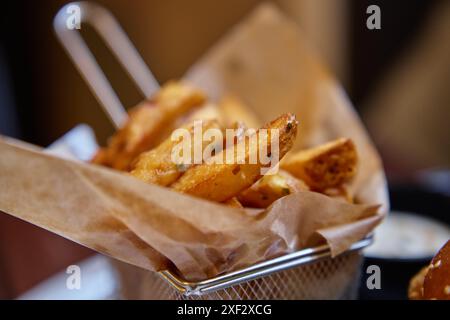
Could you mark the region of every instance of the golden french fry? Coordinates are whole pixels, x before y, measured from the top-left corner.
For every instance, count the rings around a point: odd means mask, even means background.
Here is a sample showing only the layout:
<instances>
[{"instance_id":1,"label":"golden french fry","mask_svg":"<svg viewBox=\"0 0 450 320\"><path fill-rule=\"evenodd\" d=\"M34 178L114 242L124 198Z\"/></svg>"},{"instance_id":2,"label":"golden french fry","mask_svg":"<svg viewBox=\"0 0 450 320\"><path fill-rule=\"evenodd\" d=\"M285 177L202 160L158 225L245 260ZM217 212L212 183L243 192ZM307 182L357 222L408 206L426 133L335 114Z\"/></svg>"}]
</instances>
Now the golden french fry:
<instances>
[{"instance_id":1,"label":"golden french fry","mask_svg":"<svg viewBox=\"0 0 450 320\"><path fill-rule=\"evenodd\" d=\"M223 203L228 206L236 208L243 208L243 206L240 202L236 197L234 197L227 200L224 202Z\"/></svg>"},{"instance_id":2,"label":"golden french fry","mask_svg":"<svg viewBox=\"0 0 450 320\"><path fill-rule=\"evenodd\" d=\"M296 192L309 190L306 184L302 181L294 177L284 170L280 170L279 172L273 175L268 175L264 176L249 188L240 193L237 198L245 207L260 208L266 208L275 201L285 196Z\"/></svg>"},{"instance_id":3,"label":"golden french fry","mask_svg":"<svg viewBox=\"0 0 450 320\"><path fill-rule=\"evenodd\" d=\"M129 118L127 122L110 140L107 147L101 150L102 157L95 157L92 162L114 168L120 170L128 170L133 160L141 153L159 144L166 137L163 135L168 134L168 129L173 121L188 111L199 106L205 101L205 97L202 92L187 85L177 82L169 82L152 98L143 102L134 108L129 113Z\"/></svg>"},{"instance_id":4,"label":"golden french fry","mask_svg":"<svg viewBox=\"0 0 450 320\"><path fill-rule=\"evenodd\" d=\"M172 160L172 153L176 145L180 142L181 138L174 140L170 136L156 148L141 154L134 163L131 175L146 182L156 184L163 186L167 186L176 181L190 166L190 164L178 164ZM211 141L201 139L199 142L194 139L194 124L191 124L184 127L189 133L191 142L190 146L191 152L191 160L193 157L193 151L195 147L195 143L200 143L202 151ZM203 131L214 128L221 131L221 128L218 122L214 120L207 120L199 122ZM220 148L222 148L223 141L220 141Z\"/></svg>"},{"instance_id":5,"label":"golden french fry","mask_svg":"<svg viewBox=\"0 0 450 320\"><path fill-rule=\"evenodd\" d=\"M331 188L337 187L350 180L356 173L358 157L355 146L351 139L342 138L310 149L299 151L283 161L281 167L306 183L312 190L321 191Z\"/></svg>"},{"instance_id":6,"label":"golden french fry","mask_svg":"<svg viewBox=\"0 0 450 320\"><path fill-rule=\"evenodd\" d=\"M214 201L221 202L230 199L249 187L262 176L261 169L267 167L267 164L262 163L260 154L258 150L260 145L267 142L266 149L269 154L264 156L272 156L268 150L272 150L272 136L276 131L279 135L278 143L280 160L290 149L296 137L297 129L297 122L294 115L288 114L284 114L260 129L252 136L246 136L234 145L234 160L238 159L242 154L244 161L240 164L235 161L223 161L226 157L227 149L213 156L208 163L192 167L177 181L171 186L174 190ZM267 129L268 136L264 137L264 130L261 129ZM251 163L250 159L256 159L255 163ZM252 139L258 143L251 143ZM244 150L240 155L239 150Z\"/></svg>"},{"instance_id":7,"label":"golden french fry","mask_svg":"<svg viewBox=\"0 0 450 320\"><path fill-rule=\"evenodd\" d=\"M228 124L231 124L235 122L243 122L247 126L254 129L259 128L260 122L255 114L247 107L237 98L233 96L227 96L220 101L219 106L220 110Z\"/></svg>"},{"instance_id":8,"label":"golden french fry","mask_svg":"<svg viewBox=\"0 0 450 320\"><path fill-rule=\"evenodd\" d=\"M90 161L92 163L99 164L103 164L107 162L108 161L107 157L107 153L106 148L99 148L93 157Z\"/></svg>"}]
</instances>

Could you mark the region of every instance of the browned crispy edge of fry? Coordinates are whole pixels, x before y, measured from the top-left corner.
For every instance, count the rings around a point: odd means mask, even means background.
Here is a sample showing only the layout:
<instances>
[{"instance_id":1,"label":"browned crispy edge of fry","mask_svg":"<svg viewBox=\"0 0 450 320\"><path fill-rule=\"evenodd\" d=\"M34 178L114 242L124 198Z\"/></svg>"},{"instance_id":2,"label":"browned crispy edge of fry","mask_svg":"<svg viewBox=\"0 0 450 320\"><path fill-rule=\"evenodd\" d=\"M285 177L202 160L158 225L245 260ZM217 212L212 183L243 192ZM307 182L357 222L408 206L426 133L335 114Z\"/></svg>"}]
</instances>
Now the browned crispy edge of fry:
<instances>
[{"instance_id":1,"label":"browned crispy edge of fry","mask_svg":"<svg viewBox=\"0 0 450 320\"><path fill-rule=\"evenodd\" d=\"M337 140L324 144L314 148L299 151L283 161L281 167L306 183L312 190L319 191L337 187L350 180L356 173L358 158L355 146L351 139L342 138Z\"/></svg>"},{"instance_id":2,"label":"browned crispy edge of fry","mask_svg":"<svg viewBox=\"0 0 450 320\"><path fill-rule=\"evenodd\" d=\"M235 196L250 186L261 177L261 168L264 167L262 163L250 164L247 162L251 154L258 154L258 146L250 145L248 136L237 143L235 149L235 157L240 144L244 144L245 148L245 164L210 163L196 166L191 168L177 181L171 186L174 190L218 202L222 202ZM297 131L297 122L294 115L290 114L285 114L265 125L263 128L279 130L279 155L280 159L290 150L296 137ZM214 156L224 159L225 150ZM269 136L267 150L271 149ZM256 133L259 142L259 129ZM268 130L269 134L272 131Z\"/></svg>"},{"instance_id":3,"label":"browned crispy edge of fry","mask_svg":"<svg viewBox=\"0 0 450 320\"><path fill-rule=\"evenodd\" d=\"M228 206L236 208L244 208L240 201L235 197L233 197L223 202L223 203Z\"/></svg>"}]
</instances>

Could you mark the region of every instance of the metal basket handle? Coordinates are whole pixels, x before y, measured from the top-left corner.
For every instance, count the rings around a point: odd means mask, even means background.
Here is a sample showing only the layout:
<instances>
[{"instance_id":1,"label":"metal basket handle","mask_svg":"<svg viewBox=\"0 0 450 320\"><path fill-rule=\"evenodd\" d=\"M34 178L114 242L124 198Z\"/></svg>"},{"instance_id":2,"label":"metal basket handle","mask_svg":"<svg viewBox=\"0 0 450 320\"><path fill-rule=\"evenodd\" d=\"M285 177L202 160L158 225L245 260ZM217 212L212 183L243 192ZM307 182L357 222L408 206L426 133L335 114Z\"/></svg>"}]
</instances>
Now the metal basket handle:
<instances>
[{"instance_id":1,"label":"metal basket handle","mask_svg":"<svg viewBox=\"0 0 450 320\"><path fill-rule=\"evenodd\" d=\"M145 97L152 95L160 86L145 63L113 15L106 9L100 5L84 1L68 3L60 9L54 19L53 24L57 37L79 71L100 103L102 107L116 128L119 128L127 118L127 114L121 102L80 33L76 28L72 29L68 27L67 22L74 9L79 10L80 16L80 23L87 24L93 27L109 48L133 80Z\"/></svg>"}]
</instances>

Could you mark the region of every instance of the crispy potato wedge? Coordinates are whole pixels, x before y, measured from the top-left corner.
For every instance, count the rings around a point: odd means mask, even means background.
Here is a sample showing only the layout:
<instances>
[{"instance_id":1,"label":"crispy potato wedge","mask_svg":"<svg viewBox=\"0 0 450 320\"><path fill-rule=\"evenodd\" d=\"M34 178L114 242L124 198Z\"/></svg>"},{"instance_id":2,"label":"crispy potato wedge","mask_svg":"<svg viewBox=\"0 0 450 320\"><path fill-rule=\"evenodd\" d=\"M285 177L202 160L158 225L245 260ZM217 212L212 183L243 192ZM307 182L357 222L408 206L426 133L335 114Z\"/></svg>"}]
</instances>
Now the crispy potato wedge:
<instances>
[{"instance_id":1,"label":"crispy potato wedge","mask_svg":"<svg viewBox=\"0 0 450 320\"><path fill-rule=\"evenodd\" d=\"M189 164L178 164L172 161L172 153L175 146L179 143L181 139L173 140L171 136L156 148L141 154L133 165L133 168L130 173L133 176L148 183L157 184L163 186L167 186L176 181L190 166ZM222 131L222 129L218 122L214 120L202 120L201 125L203 131L210 129L216 129ZM191 158L193 158L195 140L194 137L194 124L192 123L182 128L187 129L191 137ZM210 144L210 141L199 141L202 145L201 151ZM218 146L221 150L223 147L223 141L220 141L220 146Z\"/></svg>"},{"instance_id":2,"label":"crispy potato wedge","mask_svg":"<svg viewBox=\"0 0 450 320\"><path fill-rule=\"evenodd\" d=\"M228 206L236 208L244 208L243 206L240 202L236 197L234 197L227 200L224 202L223 203Z\"/></svg>"},{"instance_id":3,"label":"crispy potato wedge","mask_svg":"<svg viewBox=\"0 0 450 320\"><path fill-rule=\"evenodd\" d=\"M268 175L264 176L249 188L240 193L237 198L245 207L260 208L266 208L275 201L285 196L296 192L309 190L308 186L302 181L289 174L288 172L281 170L279 172L273 175Z\"/></svg>"},{"instance_id":4,"label":"crispy potato wedge","mask_svg":"<svg viewBox=\"0 0 450 320\"><path fill-rule=\"evenodd\" d=\"M177 82L169 82L152 98L143 102L134 108L129 113L129 118L127 122L110 140L107 147L102 149L97 156L95 156L91 162L107 166L120 170L129 170L131 162L141 153L159 144L169 132L165 129L170 128L171 123L188 111L201 105L205 101L205 97L202 92L187 85Z\"/></svg>"},{"instance_id":5,"label":"crispy potato wedge","mask_svg":"<svg viewBox=\"0 0 450 320\"><path fill-rule=\"evenodd\" d=\"M212 157L210 162L200 165L192 167L177 181L171 186L174 190L214 201L221 202L225 201L235 196L252 185L257 180L262 176L261 171L265 166L261 161L261 157L258 153L259 145L263 143L263 136L260 128L255 134L254 132L255 137L246 136L235 145L234 152L234 159L238 159L238 150L245 150L242 154L244 158L243 164L239 164L233 161L233 164L224 161L227 150L224 150ZM279 137L279 155L280 159L290 150L296 137L297 129L297 122L294 115L290 114L285 114L266 125L261 129L278 129ZM271 141L271 135L275 131L267 130L269 136L267 140L267 150L272 150ZM257 143L250 143L251 138L256 138ZM249 159L257 159L256 163L251 164Z\"/></svg>"},{"instance_id":6,"label":"crispy potato wedge","mask_svg":"<svg viewBox=\"0 0 450 320\"><path fill-rule=\"evenodd\" d=\"M342 138L322 145L317 147L297 152L281 163L281 167L306 183L312 190L319 191L337 187L350 180L356 173L358 159L356 149L354 143L349 139Z\"/></svg>"},{"instance_id":7,"label":"crispy potato wedge","mask_svg":"<svg viewBox=\"0 0 450 320\"><path fill-rule=\"evenodd\" d=\"M247 127L255 129L260 127L260 122L255 114L247 107L236 97L232 96L227 96L221 100L219 104L219 108L228 125L229 125L235 122L243 122Z\"/></svg>"}]
</instances>

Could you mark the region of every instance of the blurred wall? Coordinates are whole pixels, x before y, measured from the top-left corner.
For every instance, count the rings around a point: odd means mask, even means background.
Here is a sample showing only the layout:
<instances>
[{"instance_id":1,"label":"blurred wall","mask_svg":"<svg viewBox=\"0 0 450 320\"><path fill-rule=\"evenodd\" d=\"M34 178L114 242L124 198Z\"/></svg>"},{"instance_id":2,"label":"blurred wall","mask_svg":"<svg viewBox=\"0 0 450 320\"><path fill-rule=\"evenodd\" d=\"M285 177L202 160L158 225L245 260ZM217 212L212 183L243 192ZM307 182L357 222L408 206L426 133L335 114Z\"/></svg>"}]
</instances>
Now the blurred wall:
<instances>
[{"instance_id":1,"label":"blurred wall","mask_svg":"<svg viewBox=\"0 0 450 320\"><path fill-rule=\"evenodd\" d=\"M370 129L380 145L384 148L386 155L393 158L393 162L397 164L396 170L406 170L402 166L406 163L416 169L425 169L431 167L450 167L450 91L448 90L450 81L450 1L445 1L435 6L427 17L423 28L416 34L415 41L411 42L396 60L391 68L367 98L365 102L367 111L365 115Z\"/></svg>"},{"instance_id":2,"label":"blurred wall","mask_svg":"<svg viewBox=\"0 0 450 320\"><path fill-rule=\"evenodd\" d=\"M23 17L18 20L13 19L7 24L16 31L9 40L20 54L11 58L15 64L27 69L28 79L16 79L17 89L22 93L18 105L26 106L19 112L24 122L25 138L32 142L44 145L48 144L78 123L85 122L94 127L100 142L104 142L114 130L80 76L53 35L51 21L58 8L67 1L54 1L26 2L20 1L10 5L13 13L12 17ZM188 67L193 63L227 31L261 1L249 0L210 1L206 0L176 1L134 1L110 0L97 2L110 9L117 18L158 80L162 83L170 79L181 77ZM281 0L275 2L295 19L305 30L308 36L316 42L319 52L344 81L346 74L345 3L340 7L335 0ZM129 107L134 105L142 99L128 77L96 36L87 28L82 28L82 32L115 88L118 92L125 106Z\"/></svg>"}]
</instances>

